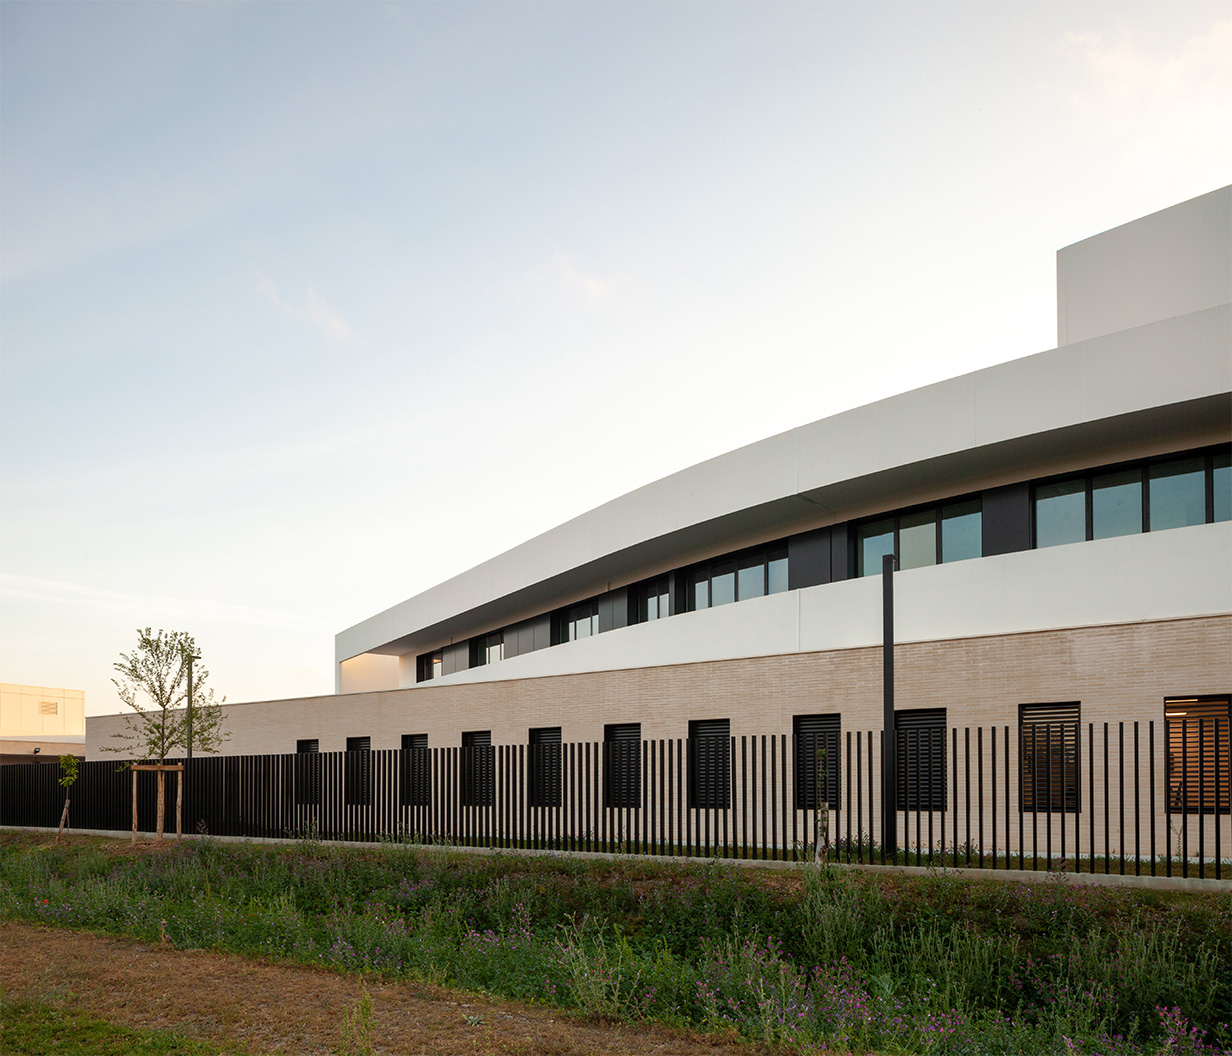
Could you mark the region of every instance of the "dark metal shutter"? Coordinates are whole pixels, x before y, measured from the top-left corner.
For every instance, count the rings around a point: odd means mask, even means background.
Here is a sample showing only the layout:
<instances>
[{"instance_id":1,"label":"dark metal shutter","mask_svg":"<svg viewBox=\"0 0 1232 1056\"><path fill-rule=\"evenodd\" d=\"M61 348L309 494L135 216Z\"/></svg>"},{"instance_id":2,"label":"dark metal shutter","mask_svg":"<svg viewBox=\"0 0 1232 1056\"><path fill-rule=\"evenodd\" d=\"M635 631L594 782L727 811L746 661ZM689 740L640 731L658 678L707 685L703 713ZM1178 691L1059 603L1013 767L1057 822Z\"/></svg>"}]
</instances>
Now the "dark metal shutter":
<instances>
[{"instance_id":1,"label":"dark metal shutter","mask_svg":"<svg viewBox=\"0 0 1232 1056\"><path fill-rule=\"evenodd\" d=\"M369 805L372 801L372 770L371 737L347 737L346 742L346 762L344 796L346 805Z\"/></svg>"},{"instance_id":2,"label":"dark metal shutter","mask_svg":"<svg viewBox=\"0 0 1232 1056\"><path fill-rule=\"evenodd\" d=\"M297 751L294 767L295 801L296 805L311 806L319 805L321 801L321 762L318 739L303 739L297 741Z\"/></svg>"},{"instance_id":3,"label":"dark metal shutter","mask_svg":"<svg viewBox=\"0 0 1232 1056\"><path fill-rule=\"evenodd\" d=\"M641 806L641 766L642 740L640 723L606 724L604 734L604 790L605 806L615 808L637 808Z\"/></svg>"},{"instance_id":4,"label":"dark metal shutter","mask_svg":"<svg viewBox=\"0 0 1232 1056\"><path fill-rule=\"evenodd\" d=\"M555 807L561 805L562 773L561 727L535 728L529 731L530 772L529 777L529 805L533 807Z\"/></svg>"},{"instance_id":5,"label":"dark metal shutter","mask_svg":"<svg viewBox=\"0 0 1232 1056\"><path fill-rule=\"evenodd\" d=\"M424 806L430 803L431 765L427 734L406 734L401 737L400 780L400 802L404 805Z\"/></svg>"},{"instance_id":6,"label":"dark metal shutter","mask_svg":"<svg viewBox=\"0 0 1232 1056\"><path fill-rule=\"evenodd\" d=\"M796 810L817 810L822 799L832 810L840 806L839 786L841 714L819 715L802 715L793 717L793 731L795 739L796 783Z\"/></svg>"},{"instance_id":7,"label":"dark metal shutter","mask_svg":"<svg viewBox=\"0 0 1232 1056\"><path fill-rule=\"evenodd\" d=\"M1076 812L1080 809L1079 786L1079 760L1080 705L1076 702L1053 704L1025 704L1020 706L1020 809L1025 812Z\"/></svg>"},{"instance_id":8,"label":"dark metal shutter","mask_svg":"<svg viewBox=\"0 0 1232 1056\"><path fill-rule=\"evenodd\" d=\"M946 810L946 708L895 711L897 768L897 810Z\"/></svg>"},{"instance_id":9,"label":"dark metal shutter","mask_svg":"<svg viewBox=\"0 0 1232 1056\"><path fill-rule=\"evenodd\" d=\"M474 806L488 806L494 803L495 781L494 750L491 745L491 731L475 731L462 733L461 786L461 805Z\"/></svg>"},{"instance_id":10,"label":"dark metal shutter","mask_svg":"<svg viewBox=\"0 0 1232 1056\"><path fill-rule=\"evenodd\" d=\"M726 809L730 804L731 779L730 768L730 719L693 721L689 725L689 803L691 807L706 809Z\"/></svg>"}]
</instances>

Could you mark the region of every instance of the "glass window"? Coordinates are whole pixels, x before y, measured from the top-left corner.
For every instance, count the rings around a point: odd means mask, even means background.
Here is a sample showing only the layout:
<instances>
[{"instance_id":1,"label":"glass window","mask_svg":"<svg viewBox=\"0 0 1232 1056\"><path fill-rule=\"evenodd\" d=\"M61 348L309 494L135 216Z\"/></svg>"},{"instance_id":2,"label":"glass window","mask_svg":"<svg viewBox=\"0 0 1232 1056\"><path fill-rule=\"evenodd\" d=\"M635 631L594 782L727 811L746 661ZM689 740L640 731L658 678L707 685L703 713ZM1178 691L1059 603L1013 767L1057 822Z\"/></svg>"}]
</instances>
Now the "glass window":
<instances>
[{"instance_id":1,"label":"glass window","mask_svg":"<svg viewBox=\"0 0 1232 1056\"><path fill-rule=\"evenodd\" d=\"M1204 458L1198 457L1151 466L1149 482L1149 518L1151 531L1205 523L1206 507Z\"/></svg>"},{"instance_id":2,"label":"glass window","mask_svg":"<svg viewBox=\"0 0 1232 1056\"><path fill-rule=\"evenodd\" d=\"M491 806L495 800L495 754L491 744L491 730L463 732L460 773L460 801L462 806Z\"/></svg>"},{"instance_id":3,"label":"glass window","mask_svg":"<svg viewBox=\"0 0 1232 1056\"><path fill-rule=\"evenodd\" d=\"M897 801L899 810L946 810L946 708L895 710Z\"/></svg>"},{"instance_id":4,"label":"glass window","mask_svg":"<svg viewBox=\"0 0 1232 1056\"><path fill-rule=\"evenodd\" d=\"M643 622L667 617L669 613L668 604L667 581L664 577L645 586L643 599L641 605L640 618Z\"/></svg>"},{"instance_id":5,"label":"glass window","mask_svg":"<svg viewBox=\"0 0 1232 1056\"><path fill-rule=\"evenodd\" d=\"M788 568L788 557L786 548L770 550L768 565L768 592L772 594L786 591L789 585Z\"/></svg>"},{"instance_id":6,"label":"glass window","mask_svg":"<svg viewBox=\"0 0 1232 1056\"><path fill-rule=\"evenodd\" d=\"M371 805L373 796L371 738L367 736L346 738L346 750L348 754L345 764L344 785L344 805Z\"/></svg>"},{"instance_id":7,"label":"glass window","mask_svg":"<svg viewBox=\"0 0 1232 1056\"><path fill-rule=\"evenodd\" d=\"M727 561L715 566L711 578L711 590L710 603L712 607L735 602L735 575L732 562Z\"/></svg>"},{"instance_id":8,"label":"glass window","mask_svg":"<svg viewBox=\"0 0 1232 1056\"><path fill-rule=\"evenodd\" d=\"M982 505L980 499L942 506L941 515L941 561L946 562L982 557Z\"/></svg>"},{"instance_id":9,"label":"glass window","mask_svg":"<svg viewBox=\"0 0 1232 1056\"><path fill-rule=\"evenodd\" d=\"M861 576L880 574L882 569L882 556L894 552L894 523L892 517L860 526L858 530L857 551L858 565L857 574Z\"/></svg>"},{"instance_id":10,"label":"glass window","mask_svg":"<svg viewBox=\"0 0 1232 1056\"><path fill-rule=\"evenodd\" d=\"M598 605L596 600L572 607L568 612L563 635L564 640L569 641L585 638L598 633Z\"/></svg>"},{"instance_id":11,"label":"glass window","mask_svg":"<svg viewBox=\"0 0 1232 1056\"><path fill-rule=\"evenodd\" d=\"M1040 485L1035 488L1035 518L1036 546L1041 547L1086 541L1086 495L1085 482L1082 477L1069 480Z\"/></svg>"},{"instance_id":12,"label":"glass window","mask_svg":"<svg viewBox=\"0 0 1232 1056\"><path fill-rule=\"evenodd\" d=\"M694 570L692 576L693 582L692 599L692 608L696 610L707 609L710 605L710 583L708 570L704 568Z\"/></svg>"},{"instance_id":13,"label":"glass window","mask_svg":"<svg viewBox=\"0 0 1232 1056\"><path fill-rule=\"evenodd\" d=\"M931 509L903 515L899 518L899 568L903 570L937 564L936 511Z\"/></svg>"},{"instance_id":14,"label":"glass window","mask_svg":"<svg viewBox=\"0 0 1232 1056\"><path fill-rule=\"evenodd\" d=\"M1142 474L1139 468L1096 475L1093 480L1092 495L1092 538L1101 539L1142 532Z\"/></svg>"},{"instance_id":15,"label":"glass window","mask_svg":"<svg viewBox=\"0 0 1232 1056\"><path fill-rule=\"evenodd\" d=\"M1217 522L1232 520L1232 454L1225 452L1213 456L1213 520Z\"/></svg>"},{"instance_id":16,"label":"glass window","mask_svg":"<svg viewBox=\"0 0 1232 1056\"><path fill-rule=\"evenodd\" d=\"M403 734L401 740L400 773L400 804L405 805L420 806L429 805L431 798L431 758L428 748L428 734Z\"/></svg>"},{"instance_id":17,"label":"glass window","mask_svg":"<svg viewBox=\"0 0 1232 1056\"><path fill-rule=\"evenodd\" d=\"M737 580L737 596L739 600L746 600L751 598L763 596L766 592L765 587L765 563L763 554L759 553L754 555L741 558L738 563Z\"/></svg>"}]
</instances>

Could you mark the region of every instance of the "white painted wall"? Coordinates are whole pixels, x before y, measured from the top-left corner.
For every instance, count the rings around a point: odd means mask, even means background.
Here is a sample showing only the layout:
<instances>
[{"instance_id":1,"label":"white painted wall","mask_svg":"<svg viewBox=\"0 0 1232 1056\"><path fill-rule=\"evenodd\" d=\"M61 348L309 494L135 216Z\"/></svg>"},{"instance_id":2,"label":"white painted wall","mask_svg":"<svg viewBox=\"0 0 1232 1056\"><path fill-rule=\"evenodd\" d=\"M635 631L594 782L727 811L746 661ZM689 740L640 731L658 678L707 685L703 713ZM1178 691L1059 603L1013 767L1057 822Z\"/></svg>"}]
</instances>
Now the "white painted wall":
<instances>
[{"instance_id":1,"label":"white painted wall","mask_svg":"<svg viewBox=\"0 0 1232 1056\"><path fill-rule=\"evenodd\" d=\"M1058 298L1058 345L1064 345L1159 320L1202 310L1232 301L1232 185L1144 217L1062 249L1057 256Z\"/></svg>"},{"instance_id":2,"label":"white painted wall","mask_svg":"<svg viewBox=\"0 0 1232 1056\"><path fill-rule=\"evenodd\" d=\"M896 641L924 641L1232 613L1232 521L1027 551L911 570L895 574ZM879 645L882 639L881 578L876 576L792 591L625 628L446 676L438 684L457 684ZM413 686L413 668L407 668L404 687Z\"/></svg>"}]
</instances>

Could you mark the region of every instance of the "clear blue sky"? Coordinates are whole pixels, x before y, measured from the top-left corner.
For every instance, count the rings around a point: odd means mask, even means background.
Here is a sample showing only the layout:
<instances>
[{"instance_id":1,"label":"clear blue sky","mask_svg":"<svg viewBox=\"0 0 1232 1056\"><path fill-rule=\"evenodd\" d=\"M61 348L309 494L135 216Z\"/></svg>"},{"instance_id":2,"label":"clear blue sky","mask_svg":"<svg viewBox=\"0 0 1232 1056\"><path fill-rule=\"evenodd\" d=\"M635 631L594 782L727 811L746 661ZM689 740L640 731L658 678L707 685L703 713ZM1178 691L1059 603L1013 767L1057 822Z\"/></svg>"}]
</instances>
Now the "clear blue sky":
<instances>
[{"instance_id":1,"label":"clear blue sky","mask_svg":"<svg viewBox=\"0 0 1232 1056\"><path fill-rule=\"evenodd\" d=\"M741 444L873 399L1055 345L1055 249L1232 180L1232 16L1226 2L1112 3L54 4L7 1L0 11L0 681L85 689L88 714L118 711L110 665L147 624L196 634L217 690L235 702L332 691L333 633L629 489Z\"/></svg>"}]
</instances>

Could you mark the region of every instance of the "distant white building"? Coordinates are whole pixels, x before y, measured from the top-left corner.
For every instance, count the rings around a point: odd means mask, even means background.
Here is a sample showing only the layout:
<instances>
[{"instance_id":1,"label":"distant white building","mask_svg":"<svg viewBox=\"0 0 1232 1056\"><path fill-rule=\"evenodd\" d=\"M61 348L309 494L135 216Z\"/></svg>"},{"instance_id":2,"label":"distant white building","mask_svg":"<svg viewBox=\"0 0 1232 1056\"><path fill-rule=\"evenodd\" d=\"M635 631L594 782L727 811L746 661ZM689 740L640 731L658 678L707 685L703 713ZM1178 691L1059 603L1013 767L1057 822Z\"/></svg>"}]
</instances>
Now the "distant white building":
<instances>
[{"instance_id":1,"label":"distant white building","mask_svg":"<svg viewBox=\"0 0 1232 1056\"><path fill-rule=\"evenodd\" d=\"M0 762L29 762L34 754L51 758L64 754L84 755L86 736L83 691L77 690L0 683Z\"/></svg>"}]
</instances>

